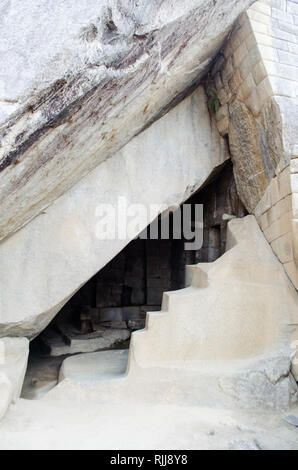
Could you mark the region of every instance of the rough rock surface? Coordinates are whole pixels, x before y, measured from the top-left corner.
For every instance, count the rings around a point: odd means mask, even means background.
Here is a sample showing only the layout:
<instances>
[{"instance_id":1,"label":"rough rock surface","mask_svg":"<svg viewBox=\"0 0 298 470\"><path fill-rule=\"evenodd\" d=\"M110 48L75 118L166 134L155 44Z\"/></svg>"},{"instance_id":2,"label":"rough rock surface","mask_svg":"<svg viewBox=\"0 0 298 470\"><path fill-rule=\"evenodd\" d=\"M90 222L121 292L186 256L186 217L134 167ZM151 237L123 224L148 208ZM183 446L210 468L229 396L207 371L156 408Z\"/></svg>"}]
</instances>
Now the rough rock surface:
<instances>
[{"instance_id":1,"label":"rough rock surface","mask_svg":"<svg viewBox=\"0 0 298 470\"><path fill-rule=\"evenodd\" d=\"M15 402L20 396L25 374L26 370L29 351L29 341L25 338L12 338L8 337L6 338L0 338L0 347L3 352L4 350L4 357L0 364L0 371L5 374L6 374L12 385L13 391L12 398Z\"/></svg>"},{"instance_id":2,"label":"rough rock surface","mask_svg":"<svg viewBox=\"0 0 298 470\"><path fill-rule=\"evenodd\" d=\"M11 402L15 403L20 396L25 375L29 351L29 341L25 338L2 338L0 341L0 420L4 415L8 408Z\"/></svg>"},{"instance_id":3,"label":"rough rock surface","mask_svg":"<svg viewBox=\"0 0 298 470\"><path fill-rule=\"evenodd\" d=\"M200 86L194 93L126 145L123 149L94 170L41 214L15 234L0 243L0 272L10 274L0 277L0 336L12 335L32 337L42 331L63 305L78 289L113 258L128 242L142 231L164 208L184 201L206 181L213 171L220 167L229 157L225 142L219 135L215 125L211 124L204 90ZM138 225L127 238L113 240L99 239L102 234L96 230L100 217L95 214L100 203L110 204L118 211L119 197L126 198L127 204L142 204L148 208L150 204L157 204L151 214L143 214ZM14 294L18 285L18 295Z\"/></svg>"},{"instance_id":4,"label":"rough rock surface","mask_svg":"<svg viewBox=\"0 0 298 470\"><path fill-rule=\"evenodd\" d=\"M250 413L202 407L176 406L168 404L162 405L153 404L153 406L132 404L104 405L93 403L74 403L66 401L60 403L41 400L20 400L17 405L11 408L0 425L0 450L30 449L50 450L59 449L63 450L104 449L118 450L137 449L141 451L145 449L179 449L183 450L188 449L231 449L244 450L248 449L273 450L298 450L297 429L283 421L283 415L267 412Z\"/></svg>"},{"instance_id":5,"label":"rough rock surface","mask_svg":"<svg viewBox=\"0 0 298 470\"><path fill-rule=\"evenodd\" d=\"M10 0L1 6L0 58L3 65L0 78L0 96L2 125L0 129L0 201L0 240L20 228L99 164L105 160L179 100L189 87L198 84L210 62L219 49L237 16L250 4L252 0L158 0L154 1L108 0L74 2L70 0L56 1L41 0L35 6L29 1ZM10 116L10 108L15 112Z\"/></svg>"},{"instance_id":6,"label":"rough rock surface","mask_svg":"<svg viewBox=\"0 0 298 470\"><path fill-rule=\"evenodd\" d=\"M236 100L229 106L230 114L229 141L234 169L234 174L239 195L249 212L252 213L255 208L262 197L270 181L275 175L275 170L283 154L283 150L280 113L278 108L274 101L268 103L263 109L260 117L257 121L245 103Z\"/></svg>"}]
</instances>

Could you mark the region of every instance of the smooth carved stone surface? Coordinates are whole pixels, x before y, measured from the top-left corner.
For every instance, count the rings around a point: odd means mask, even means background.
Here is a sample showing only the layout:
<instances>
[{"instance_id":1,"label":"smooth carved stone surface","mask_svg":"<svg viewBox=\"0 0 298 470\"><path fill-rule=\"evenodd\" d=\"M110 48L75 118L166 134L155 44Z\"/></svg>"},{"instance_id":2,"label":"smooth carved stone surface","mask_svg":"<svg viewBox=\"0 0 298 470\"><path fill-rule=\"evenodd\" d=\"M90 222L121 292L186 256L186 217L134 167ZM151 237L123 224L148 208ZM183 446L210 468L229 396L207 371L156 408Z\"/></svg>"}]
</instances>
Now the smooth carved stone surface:
<instances>
[{"instance_id":1,"label":"smooth carved stone surface","mask_svg":"<svg viewBox=\"0 0 298 470\"><path fill-rule=\"evenodd\" d=\"M174 2L167 0L147 1L117 0L83 0L79 3L68 0L53 2L42 0L35 7L30 0L12 0L1 5L0 52L2 66L0 78L0 97L2 125L0 129L0 240L15 231L37 215L94 168L118 150L134 136L164 113L194 85L199 83L210 62L221 46L235 19L253 0L181 0Z\"/></svg>"},{"instance_id":2,"label":"smooth carved stone surface","mask_svg":"<svg viewBox=\"0 0 298 470\"><path fill-rule=\"evenodd\" d=\"M132 333L130 345L128 367L125 374L120 372L118 376L102 380L89 367L89 378L95 381L86 387L86 371L88 372L88 355L83 355L78 363L76 357L70 362L77 367L56 387L49 392L48 399L88 401L92 400L110 404L128 402L181 403L193 405L255 409L287 409L298 399L298 388L290 372L292 351L290 345L297 320L297 294L261 231L254 216L248 216L242 219L234 219L228 223L227 252L214 262L190 266L188 276L189 288L164 293L162 311L147 314L146 329ZM84 375L80 373L85 359Z\"/></svg>"},{"instance_id":3,"label":"smooth carved stone surface","mask_svg":"<svg viewBox=\"0 0 298 470\"><path fill-rule=\"evenodd\" d=\"M41 332L72 295L115 256L157 216L160 211L173 205L182 203L205 182L216 169L220 168L229 157L225 142L219 135L215 125L211 124L204 88L199 87L195 92L127 144L123 149L94 170L41 214L15 234L0 243L0 273L8 273L0 277L0 336L10 335L31 337ZM142 213L139 227L135 227L126 239L104 239L101 231L96 230L101 217L95 214L100 203L109 204L118 211L119 197L124 197L128 204L143 204L147 209L151 203L156 205L150 217ZM18 295L14 294L17 285Z\"/></svg>"},{"instance_id":4,"label":"smooth carved stone surface","mask_svg":"<svg viewBox=\"0 0 298 470\"><path fill-rule=\"evenodd\" d=\"M11 402L12 396L12 385L6 374L0 371L0 420L2 419L6 412Z\"/></svg>"}]
</instances>

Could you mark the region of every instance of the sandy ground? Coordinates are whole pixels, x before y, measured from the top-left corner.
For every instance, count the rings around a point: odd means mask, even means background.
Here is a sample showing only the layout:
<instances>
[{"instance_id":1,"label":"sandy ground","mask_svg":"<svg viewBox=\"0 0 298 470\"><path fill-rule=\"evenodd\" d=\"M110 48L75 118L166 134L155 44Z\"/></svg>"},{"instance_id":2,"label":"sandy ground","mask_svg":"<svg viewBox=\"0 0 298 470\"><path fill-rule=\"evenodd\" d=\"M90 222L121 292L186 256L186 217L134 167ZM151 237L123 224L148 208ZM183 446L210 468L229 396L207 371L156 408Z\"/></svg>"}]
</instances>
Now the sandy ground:
<instances>
[{"instance_id":1,"label":"sandy ground","mask_svg":"<svg viewBox=\"0 0 298 470\"><path fill-rule=\"evenodd\" d=\"M129 405L115 406L86 403L80 404L58 402L47 400L28 400L20 399L17 404L12 405L0 425L0 449L48 449L52 450L57 449L128 449L180 449L293 449L298 450L298 429L284 422L282 415L251 413L193 407L181 407L170 405L144 406L135 406ZM298 417L298 409L293 411Z\"/></svg>"}]
</instances>

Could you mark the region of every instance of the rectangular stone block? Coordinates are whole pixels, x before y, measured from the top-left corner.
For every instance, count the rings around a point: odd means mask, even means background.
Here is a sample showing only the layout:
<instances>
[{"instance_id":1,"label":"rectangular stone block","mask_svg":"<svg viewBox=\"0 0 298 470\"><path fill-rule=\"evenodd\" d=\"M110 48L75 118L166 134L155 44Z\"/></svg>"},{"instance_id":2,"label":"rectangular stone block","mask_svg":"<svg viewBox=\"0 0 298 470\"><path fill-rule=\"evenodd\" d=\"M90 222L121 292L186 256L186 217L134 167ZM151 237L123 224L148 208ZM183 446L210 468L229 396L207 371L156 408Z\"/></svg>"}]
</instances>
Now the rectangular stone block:
<instances>
[{"instance_id":1,"label":"rectangular stone block","mask_svg":"<svg viewBox=\"0 0 298 470\"><path fill-rule=\"evenodd\" d=\"M147 302L148 306L152 305L156 306L157 305L161 305L163 295L163 291L164 292L162 288L156 288L154 289L149 289L147 293Z\"/></svg>"},{"instance_id":2,"label":"rectangular stone block","mask_svg":"<svg viewBox=\"0 0 298 470\"><path fill-rule=\"evenodd\" d=\"M287 263L293 261L294 257L293 256L292 233L293 232L290 232L275 240L271 243L271 246L274 252L282 263Z\"/></svg>"},{"instance_id":3,"label":"rectangular stone block","mask_svg":"<svg viewBox=\"0 0 298 470\"><path fill-rule=\"evenodd\" d=\"M280 198L281 199L285 197L290 194L291 194L292 190L291 188L290 173L290 167L288 166L277 176L278 183Z\"/></svg>"},{"instance_id":4,"label":"rectangular stone block","mask_svg":"<svg viewBox=\"0 0 298 470\"><path fill-rule=\"evenodd\" d=\"M268 216L268 212L266 212L266 213L259 217L258 220L260 226L263 232L267 227L268 229L269 223Z\"/></svg>"},{"instance_id":5,"label":"rectangular stone block","mask_svg":"<svg viewBox=\"0 0 298 470\"><path fill-rule=\"evenodd\" d=\"M286 97L294 98L296 97L297 83L291 80L286 80L288 79L284 78L274 76L270 76L270 83L274 94L279 95L288 96Z\"/></svg>"},{"instance_id":6,"label":"rectangular stone block","mask_svg":"<svg viewBox=\"0 0 298 470\"><path fill-rule=\"evenodd\" d=\"M292 196L292 206L293 218L298 219L298 193L293 193Z\"/></svg>"},{"instance_id":7,"label":"rectangular stone block","mask_svg":"<svg viewBox=\"0 0 298 470\"><path fill-rule=\"evenodd\" d=\"M258 217L259 217L269 210L272 207L270 193L270 188L268 187L265 192L259 203L257 205L254 211L255 216Z\"/></svg>"},{"instance_id":8,"label":"rectangular stone block","mask_svg":"<svg viewBox=\"0 0 298 470\"><path fill-rule=\"evenodd\" d=\"M279 29L280 29L286 32L297 36L298 32L298 26L297 26L294 24L287 23L285 22L279 21L277 22Z\"/></svg>"},{"instance_id":9,"label":"rectangular stone block","mask_svg":"<svg viewBox=\"0 0 298 470\"><path fill-rule=\"evenodd\" d=\"M258 49L259 47L260 54L263 60L268 60L277 62L279 61L279 57L277 53L277 51L274 47L262 45L263 44L258 44Z\"/></svg>"},{"instance_id":10,"label":"rectangular stone block","mask_svg":"<svg viewBox=\"0 0 298 470\"><path fill-rule=\"evenodd\" d=\"M293 193L298 193L298 174L291 174L290 177L290 188Z\"/></svg>"},{"instance_id":11,"label":"rectangular stone block","mask_svg":"<svg viewBox=\"0 0 298 470\"><path fill-rule=\"evenodd\" d=\"M267 71L262 60L254 67L253 72L253 74L254 80L257 86L262 80L264 80L267 76Z\"/></svg>"},{"instance_id":12,"label":"rectangular stone block","mask_svg":"<svg viewBox=\"0 0 298 470\"><path fill-rule=\"evenodd\" d=\"M298 173L298 158L293 158L292 160L291 158L290 166L290 170L291 174L295 174Z\"/></svg>"},{"instance_id":13,"label":"rectangular stone block","mask_svg":"<svg viewBox=\"0 0 298 470\"><path fill-rule=\"evenodd\" d=\"M289 195L288 196L282 199L275 204L268 212L269 225L273 223L274 221L278 219L284 214L288 212L292 212L292 197L293 196Z\"/></svg>"},{"instance_id":14,"label":"rectangular stone block","mask_svg":"<svg viewBox=\"0 0 298 470\"><path fill-rule=\"evenodd\" d=\"M267 14L264 14L252 8L251 7L248 11L248 16L252 21L263 23L263 24L268 25L271 23L271 16Z\"/></svg>"},{"instance_id":15,"label":"rectangular stone block","mask_svg":"<svg viewBox=\"0 0 298 470\"><path fill-rule=\"evenodd\" d=\"M241 43L246 41L244 40L252 33L252 29L249 21L247 20L243 22L241 22L243 23L238 25L241 26L237 29L237 33L239 38L241 42Z\"/></svg>"},{"instance_id":16,"label":"rectangular stone block","mask_svg":"<svg viewBox=\"0 0 298 470\"><path fill-rule=\"evenodd\" d=\"M295 66L287 65L279 63L268 61L264 61L264 65L268 75L276 75L286 79L295 81L297 78L297 69Z\"/></svg>"},{"instance_id":17,"label":"rectangular stone block","mask_svg":"<svg viewBox=\"0 0 298 470\"><path fill-rule=\"evenodd\" d=\"M288 0L287 3L287 12L293 14L298 15L298 3L295 1Z\"/></svg>"},{"instance_id":18,"label":"rectangular stone block","mask_svg":"<svg viewBox=\"0 0 298 470\"><path fill-rule=\"evenodd\" d=\"M256 37L254 32L253 32L248 36L246 37L245 41L248 51L248 52L257 44Z\"/></svg>"},{"instance_id":19,"label":"rectangular stone block","mask_svg":"<svg viewBox=\"0 0 298 470\"><path fill-rule=\"evenodd\" d=\"M268 31L270 35L271 36L278 39L287 41L295 44L296 42L296 35L292 33L289 33L280 28L278 24L277 25L268 27Z\"/></svg>"},{"instance_id":20,"label":"rectangular stone block","mask_svg":"<svg viewBox=\"0 0 298 470\"><path fill-rule=\"evenodd\" d=\"M246 78L241 85L239 89L239 94L241 95L241 99L244 101L246 101L249 96L250 96L252 92L256 87L256 85L252 73L249 73L249 74Z\"/></svg>"},{"instance_id":21,"label":"rectangular stone block","mask_svg":"<svg viewBox=\"0 0 298 470\"><path fill-rule=\"evenodd\" d=\"M268 227L264 231L265 236L269 243L270 243L282 236L292 231L292 212L288 212L284 214L280 217L280 218L276 220Z\"/></svg>"},{"instance_id":22,"label":"rectangular stone block","mask_svg":"<svg viewBox=\"0 0 298 470\"><path fill-rule=\"evenodd\" d=\"M294 285L297 290L298 288L298 272L296 263L293 261L287 263L286 264L285 262L284 267L288 276Z\"/></svg>"},{"instance_id":23,"label":"rectangular stone block","mask_svg":"<svg viewBox=\"0 0 298 470\"><path fill-rule=\"evenodd\" d=\"M271 37L270 35L266 35L259 33L255 33L256 40L257 44L263 45L265 46L269 46L286 51L289 51L289 46L287 41Z\"/></svg>"},{"instance_id":24,"label":"rectangular stone block","mask_svg":"<svg viewBox=\"0 0 298 470\"><path fill-rule=\"evenodd\" d=\"M269 195L271 203L271 207L275 205L282 197L280 194L280 191L278 182L277 177L272 179L268 188L269 190Z\"/></svg>"},{"instance_id":25,"label":"rectangular stone block","mask_svg":"<svg viewBox=\"0 0 298 470\"><path fill-rule=\"evenodd\" d=\"M122 307L122 317L123 321L134 320L136 320L140 318L141 316L141 307L139 306L126 306Z\"/></svg>"},{"instance_id":26,"label":"rectangular stone block","mask_svg":"<svg viewBox=\"0 0 298 470\"><path fill-rule=\"evenodd\" d=\"M294 44L290 43L289 46L289 51L293 54L298 55L298 44Z\"/></svg>"},{"instance_id":27,"label":"rectangular stone block","mask_svg":"<svg viewBox=\"0 0 298 470\"><path fill-rule=\"evenodd\" d=\"M248 52L248 50L245 42L244 42L235 50L234 55L234 61L235 67L238 67L246 56L247 56Z\"/></svg>"},{"instance_id":28,"label":"rectangular stone block","mask_svg":"<svg viewBox=\"0 0 298 470\"><path fill-rule=\"evenodd\" d=\"M266 0L267 3L273 7L283 11L286 11L287 1L288 0Z\"/></svg>"},{"instance_id":29,"label":"rectangular stone block","mask_svg":"<svg viewBox=\"0 0 298 470\"><path fill-rule=\"evenodd\" d=\"M250 24L254 32L258 32L264 34L268 34L269 30L268 28L272 26L266 25L257 21L255 21L250 18Z\"/></svg>"},{"instance_id":30,"label":"rectangular stone block","mask_svg":"<svg viewBox=\"0 0 298 470\"><path fill-rule=\"evenodd\" d=\"M292 14L288 12L282 11L273 7L272 8L272 18L274 18L280 21L293 24L294 23Z\"/></svg>"},{"instance_id":31,"label":"rectangular stone block","mask_svg":"<svg viewBox=\"0 0 298 470\"><path fill-rule=\"evenodd\" d=\"M246 57L242 62L239 67L240 73L243 80L245 80L252 71L255 65L262 59L260 53L258 46L257 45L251 49Z\"/></svg>"},{"instance_id":32,"label":"rectangular stone block","mask_svg":"<svg viewBox=\"0 0 298 470\"><path fill-rule=\"evenodd\" d=\"M260 1L256 1L250 8L250 10L254 10L265 15L271 16L271 8L270 4L267 4Z\"/></svg>"},{"instance_id":33,"label":"rectangular stone block","mask_svg":"<svg viewBox=\"0 0 298 470\"><path fill-rule=\"evenodd\" d=\"M281 50L277 51L280 63L290 65L297 67L298 67L298 56L294 55L296 54L291 54L290 52L280 51Z\"/></svg>"}]
</instances>

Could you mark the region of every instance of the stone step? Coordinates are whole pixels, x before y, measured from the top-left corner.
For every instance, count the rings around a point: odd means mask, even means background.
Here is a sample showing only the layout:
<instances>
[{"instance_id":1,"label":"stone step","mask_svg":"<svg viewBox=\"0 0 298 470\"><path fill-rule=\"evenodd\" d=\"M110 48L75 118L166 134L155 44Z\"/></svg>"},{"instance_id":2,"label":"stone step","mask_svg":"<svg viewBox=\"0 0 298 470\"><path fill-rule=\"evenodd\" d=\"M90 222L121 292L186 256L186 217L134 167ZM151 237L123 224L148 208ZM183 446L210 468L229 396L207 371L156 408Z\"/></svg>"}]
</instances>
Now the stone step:
<instances>
[{"instance_id":1,"label":"stone step","mask_svg":"<svg viewBox=\"0 0 298 470\"><path fill-rule=\"evenodd\" d=\"M109 328L102 329L93 333L81 334L76 329L64 324L59 324L56 330L54 329L47 329L39 336L42 342L46 353L52 356L70 355L80 353L88 353L104 349L112 348L129 339L130 335L129 330Z\"/></svg>"},{"instance_id":2,"label":"stone step","mask_svg":"<svg viewBox=\"0 0 298 470\"><path fill-rule=\"evenodd\" d=\"M113 379L125 374L128 361L128 349L124 350L118 350L102 351L76 355L68 358L63 361L60 371L59 378L59 382L67 378L75 382L85 382L107 380Z\"/></svg>"}]
</instances>

